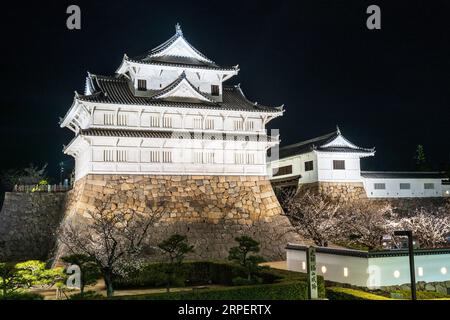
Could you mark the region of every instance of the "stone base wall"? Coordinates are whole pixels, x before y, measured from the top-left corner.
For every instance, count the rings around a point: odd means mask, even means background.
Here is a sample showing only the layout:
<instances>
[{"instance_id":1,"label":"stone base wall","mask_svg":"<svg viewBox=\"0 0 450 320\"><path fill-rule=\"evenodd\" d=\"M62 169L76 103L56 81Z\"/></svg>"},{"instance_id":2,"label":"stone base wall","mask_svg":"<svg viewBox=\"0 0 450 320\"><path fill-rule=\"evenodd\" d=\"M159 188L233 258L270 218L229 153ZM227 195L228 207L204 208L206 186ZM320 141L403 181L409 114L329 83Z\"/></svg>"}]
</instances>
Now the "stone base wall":
<instances>
[{"instance_id":1,"label":"stone base wall","mask_svg":"<svg viewBox=\"0 0 450 320\"><path fill-rule=\"evenodd\" d=\"M81 215L89 210L94 211L105 201L109 201L120 209L132 209L143 212L148 200L163 204L167 211L158 225L151 232L153 245L175 233L186 235L188 239L196 248L191 258L214 259L227 259L229 248L236 245L234 238L241 235L248 235L261 242L262 255L271 260L285 258L285 247L288 242L303 242L293 229L287 217L284 215L270 183L266 177L252 176L192 176L94 175L89 175L76 182L73 190L69 192L67 203L66 216Z\"/></svg>"},{"instance_id":2,"label":"stone base wall","mask_svg":"<svg viewBox=\"0 0 450 320\"><path fill-rule=\"evenodd\" d=\"M443 294L449 294L450 290L450 281L436 282L430 282L418 281L416 284L416 290L419 291L426 291L435 292ZM404 285L382 287L386 290L388 291L405 290L410 290L410 284L402 284Z\"/></svg>"},{"instance_id":3,"label":"stone base wall","mask_svg":"<svg viewBox=\"0 0 450 320\"><path fill-rule=\"evenodd\" d=\"M49 254L55 244L55 231L58 227L62 219L64 213L65 193L28 193L6 192L2 209L0 212L0 262L5 261L21 261L33 259L45 260L49 258Z\"/></svg>"},{"instance_id":4,"label":"stone base wall","mask_svg":"<svg viewBox=\"0 0 450 320\"><path fill-rule=\"evenodd\" d=\"M300 192L307 192L305 191L317 192L322 195L334 201L344 202L361 200L362 199L368 199L362 182L314 182L316 183L303 184L299 186Z\"/></svg>"}]
</instances>

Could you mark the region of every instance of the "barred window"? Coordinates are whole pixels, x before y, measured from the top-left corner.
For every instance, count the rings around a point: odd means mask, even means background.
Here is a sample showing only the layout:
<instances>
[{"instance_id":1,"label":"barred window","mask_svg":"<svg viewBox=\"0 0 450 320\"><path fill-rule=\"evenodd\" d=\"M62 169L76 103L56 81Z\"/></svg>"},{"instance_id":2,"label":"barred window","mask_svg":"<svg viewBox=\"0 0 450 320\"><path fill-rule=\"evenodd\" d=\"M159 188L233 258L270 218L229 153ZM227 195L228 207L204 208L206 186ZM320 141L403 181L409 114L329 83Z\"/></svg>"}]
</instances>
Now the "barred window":
<instances>
[{"instance_id":1,"label":"barred window","mask_svg":"<svg viewBox=\"0 0 450 320\"><path fill-rule=\"evenodd\" d=\"M234 130L237 131L242 131L243 129L243 121L241 120L234 120Z\"/></svg>"},{"instance_id":2,"label":"barred window","mask_svg":"<svg viewBox=\"0 0 450 320\"><path fill-rule=\"evenodd\" d=\"M163 127L166 128L172 128L172 118L170 117L164 117L163 120Z\"/></svg>"},{"instance_id":3,"label":"barred window","mask_svg":"<svg viewBox=\"0 0 450 320\"><path fill-rule=\"evenodd\" d=\"M108 113L106 113L102 116L104 116L104 125L114 125L114 114Z\"/></svg>"},{"instance_id":4,"label":"barred window","mask_svg":"<svg viewBox=\"0 0 450 320\"><path fill-rule=\"evenodd\" d=\"M160 127L160 120L159 116L153 115L151 116L150 117L150 127Z\"/></svg>"},{"instance_id":5,"label":"barred window","mask_svg":"<svg viewBox=\"0 0 450 320\"><path fill-rule=\"evenodd\" d=\"M248 131L253 131L254 129L254 122L252 121L247 121L245 124L245 129Z\"/></svg>"},{"instance_id":6,"label":"barred window","mask_svg":"<svg viewBox=\"0 0 450 320\"><path fill-rule=\"evenodd\" d=\"M206 129L210 129L208 130L214 129L214 119L206 119L205 128Z\"/></svg>"},{"instance_id":7,"label":"barred window","mask_svg":"<svg viewBox=\"0 0 450 320\"><path fill-rule=\"evenodd\" d=\"M170 151L163 151L162 156L164 164L165 163L171 163L172 161L172 152Z\"/></svg>"},{"instance_id":8,"label":"barred window","mask_svg":"<svg viewBox=\"0 0 450 320\"><path fill-rule=\"evenodd\" d=\"M425 190L429 190L434 189L434 183L424 183L424 188Z\"/></svg>"},{"instance_id":9,"label":"barred window","mask_svg":"<svg viewBox=\"0 0 450 320\"><path fill-rule=\"evenodd\" d=\"M204 163L211 164L212 164L216 161L214 161L214 156L215 156L214 152L206 152L204 155Z\"/></svg>"},{"instance_id":10,"label":"barred window","mask_svg":"<svg viewBox=\"0 0 450 320\"><path fill-rule=\"evenodd\" d=\"M151 150L150 153L150 162L155 163L161 162L160 161L160 152L157 150Z\"/></svg>"},{"instance_id":11,"label":"barred window","mask_svg":"<svg viewBox=\"0 0 450 320\"><path fill-rule=\"evenodd\" d=\"M194 118L193 121L194 129L202 129L202 119L200 118Z\"/></svg>"},{"instance_id":12,"label":"barred window","mask_svg":"<svg viewBox=\"0 0 450 320\"><path fill-rule=\"evenodd\" d=\"M305 164L305 171L312 171L313 169L313 161L306 161Z\"/></svg>"},{"instance_id":13,"label":"barred window","mask_svg":"<svg viewBox=\"0 0 450 320\"><path fill-rule=\"evenodd\" d=\"M375 183L374 185L374 189L377 190L385 190L386 188L386 187L385 183Z\"/></svg>"},{"instance_id":14,"label":"barred window","mask_svg":"<svg viewBox=\"0 0 450 320\"><path fill-rule=\"evenodd\" d=\"M146 80L142 79L138 79L138 90L141 91L146 91L147 87L147 83Z\"/></svg>"},{"instance_id":15,"label":"barred window","mask_svg":"<svg viewBox=\"0 0 450 320\"><path fill-rule=\"evenodd\" d=\"M407 190L411 189L411 187L410 183L400 183L400 189L403 190Z\"/></svg>"},{"instance_id":16,"label":"barred window","mask_svg":"<svg viewBox=\"0 0 450 320\"><path fill-rule=\"evenodd\" d=\"M245 153L235 153L234 156L234 163L237 164L244 164L245 159L244 154Z\"/></svg>"},{"instance_id":17,"label":"barred window","mask_svg":"<svg viewBox=\"0 0 450 320\"><path fill-rule=\"evenodd\" d=\"M196 151L194 153L194 163L199 164L201 164L203 161L203 156L202 152Z\"/></svg>"},{"instance_id":18,"label":"barred window","mask_svg":"<svg viewBox=\"0 0 450 320\"><path fill-rule=\"evenodd\" d=\"M126 114L119 114L118 116L118 120L117 125L120 126L127 126L128 124L128 115Z\"/></svg>"},{"instance_id":19,"label":"barred window","mask_svg":"<svg viewBox=\"0 0 450 320\"><path fill-rule=\"evenodd\" d=\"M290 174L292 173L292 165L288 165L290 166L286 166L275 168L272 169L272 176L278 176Z\"/></svg>"},{"instance_id":20,"label":"barred window","mask_svg":"<svg viewBox=\"0 0 450 320\"><path fill-rule=\"evenodd\" d=\"M218 85L211 85L211 95L214 96L219 96L220 94L220 89Z\"/></svg>"},{"instance_id":21,"label":"barred window","mask_svg":"<svg viewBox=\"0 0 450 320\"><path fill-rule=\"evenodd\" d=\"M114 161L114 151L112 150L103 150L103 161L106 162L110 162Z\"/></svg>"},{"instance_id":22,"label":"barred window","mask_svg":"<svg viewBox=\"0 0 450 320\"><path fill-rule=\"evenodd\" d=\"M254 164L255 162L255 154L251 153L248 153L246 156L246 163L249 164Z\"/></svg>"},{"instance_id":23,"label":"barred window","mask_svg":"<svg viewBox=\"0 0 450 320\"><path fill-rule=\"evenodd\" d=\"M333 160L333 169L336 170L345 170L345 160Z\"/></svg>"},{"instance_id":24,"label":"barred window","mask_svg":"<svg viewBox=\"0 0 450 320\"><path fill-rule=\"evenodd\" d=\"M116 157L118 162L126 162L127 160L127 150L117 150L117 157Z\"/></svg>"}]
</instances>

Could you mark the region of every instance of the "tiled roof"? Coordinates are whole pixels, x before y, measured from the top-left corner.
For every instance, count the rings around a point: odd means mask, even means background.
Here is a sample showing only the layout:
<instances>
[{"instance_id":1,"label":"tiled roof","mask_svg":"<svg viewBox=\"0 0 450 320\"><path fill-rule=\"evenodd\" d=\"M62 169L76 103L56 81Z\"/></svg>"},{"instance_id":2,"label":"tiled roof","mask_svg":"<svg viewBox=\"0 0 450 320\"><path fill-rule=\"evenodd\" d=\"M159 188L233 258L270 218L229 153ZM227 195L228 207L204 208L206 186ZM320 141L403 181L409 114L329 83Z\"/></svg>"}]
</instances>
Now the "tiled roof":
<instances>
[{"instance_id":1,"label":"tiled roof","mask_svg":"<svg viewBox=\"0 0 450 320\"><path fill-rule=\"evenodd\" d=\"M76 98L82 101L113 104L171 107L192 108L200 108L224 110L250 111L261 112L278 112L283 109L280 107L271 107L258 104L252 102L247 99L242 92L239 86L223 86L222 102L204 102L200 103L186 102L172 102L155 99L151 97L134 96L134 89L128 79L122 76L115 76L117 77L96 75L88 74L88 82L90 87L97 91L89 95L85 95L77 94ZM157 95L160 91L155 91L153 95Z\"/></svg>"},{"instance_id":2,"label":"tiled roof","mask_svg":"<svg viewBox=\"0 0 450 320\"><path fill-rule=\"evenodd\" d=\"M86 136L122 137L153 138L172 138L176 139L185 138L189 139L212 140L242 141L274 141L277 139L264 134L232 134L218 133L196 132L191 131L187 132L177 131L140 130L120 129L91 128L80 131L80 134Z\"/></svg>"},{"instance_id":3,"label":"tiled roof","mask_svg":"<svg viewBox=\"0 0 450 320\"><path fill-rule=\"evenodd\" d=\"M154 99L158 99L165 94L168 93L175 88L184 80L186 80L192 90L193 90L206 100L207 100L212 103L216 103L203 93L198 90L187 78L185 72L183 71L181 75L178 78L161 90L155 93L151 98Z\"/></svg>"},{"instance_id":4,"label":"tiled roof","mask_svg":"<svg viewBox=\"0 0 450 320\"><path fill-rule=\"evenodd\" d=\"M125 59L132 62L165 66L190 67L206 69L229 70L236 70L237 67L225 68L220 67L190 44L184 36L178 23L176 26L176 33L169 39L160 45L147 52L147 53L133 58L125 57ZM199 59L192 57L169 55L158 55L168 48L179 38L180 38L199 56L204 59Z\"/></svg>"},{"instance_id":5,"label":"tiled roof","mask_svg":"<svg viewBox=\"0 0 450 320\"><path fill-rule=\"evenodd\" d=\"M327 134L311 139L290 145L284 146L279 149L279 157L284 158L295 155L298 155L309 152L314 150L326 152L333 152L356 153L373 153L375 149L362 148L355 146L356 147L341 146L324 147L326 145L341 135L339 128L335 131Z\"/></svg>"},{"instance_id":6,"label":"tiled roof","mask_svg":"<svg viewBox=\"0 0 450 320\"><path fill-rule=\"evenodd\" d=\"M405 179L409 178L420 179L442 179L446 177L446 174L443 172L405 172L383 171L361 171L361 176L365 178L371 178L394 179Z\"/></svg>"},{"instance_id":7,"label":"tiled roof","mask_svg":"<svg viewBox=\"0 0 450 320\"><path fill-rule=\"evenodd\" d=\"M315 247L316 253L321 253L355 257L368 258L380 258L385 257L404 256L408 256L409 254L408 250L402 249L385 250L375 251L366 251L349 249L345 249L325 247ZM414 249L414 256L427 255L446 254L450 254L450 248L438 248L434 249ZM291 244L291 243L286 246L286 249L291 250L305 251L309 248L303 245Z\"/></svg>"}]
</instances>

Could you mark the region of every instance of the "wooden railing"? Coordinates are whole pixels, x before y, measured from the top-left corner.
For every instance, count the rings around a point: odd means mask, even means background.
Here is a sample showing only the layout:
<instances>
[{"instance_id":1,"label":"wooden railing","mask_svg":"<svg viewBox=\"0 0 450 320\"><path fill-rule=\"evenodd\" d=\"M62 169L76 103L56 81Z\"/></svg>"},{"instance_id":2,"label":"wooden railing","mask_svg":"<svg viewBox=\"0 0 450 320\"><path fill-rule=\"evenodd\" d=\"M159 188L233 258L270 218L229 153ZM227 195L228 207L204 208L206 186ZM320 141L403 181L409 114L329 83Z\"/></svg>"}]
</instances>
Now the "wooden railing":
<instances>
[{"instance_id":1,"label":"wooden railing","mask_svg":"<svg viewBox=\"0 0 450 320\"><path fill-rule=\"evenodd\" d=\"M56 184L52 184L54 185L15 185L13 189L13 192L25 192L23 193L44 192L52 193L59 192L65 192L73 188L72 187L71 185Z\"/></svg>"}]
</instances>

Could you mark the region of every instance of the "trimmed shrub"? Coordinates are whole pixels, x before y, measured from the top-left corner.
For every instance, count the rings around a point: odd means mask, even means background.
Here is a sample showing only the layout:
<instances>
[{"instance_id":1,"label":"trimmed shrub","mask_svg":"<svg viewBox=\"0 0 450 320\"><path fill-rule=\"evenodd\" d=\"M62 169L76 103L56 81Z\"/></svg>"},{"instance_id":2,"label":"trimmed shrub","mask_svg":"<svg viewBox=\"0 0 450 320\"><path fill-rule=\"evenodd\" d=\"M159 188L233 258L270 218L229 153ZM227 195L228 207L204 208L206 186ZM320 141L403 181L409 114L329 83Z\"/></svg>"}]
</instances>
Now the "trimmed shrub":
<instances>
[{"instance_id":1,"label":"trimmed shrub","mask_svg":"<svg viewBox=\"0 0 450 320\"><path fill-rule=\"evenodd\" d=\"M195 291L166 293L143 295L116 297L116 299L137 300L303 300L307 299L307 282L294 281L296 282L292 282L246 286L240 286L212 289L208 289L200 291Z\"/></svg>"},{"instance_id":2,"label":"trimmed shrub","mask_svg":"<svg viewBox=\"0 0 450 320\"><path fill-rule=\"evenodd\" d=\"M326 295L328 299L333 300L393 300L383 296L377 295L360 290L353 289L349 288L335 287L327 287L326 290Z\"/></svg>"},{"instance_id":3,"label":"trimmed shrub","mask_svg":"<svg viewBox=\"0 0 450 320\"><path fill-rule=\"evenodd\" d=\"M291 271L274 269L265 269L258 273L257 276L263 284L257 284L249 285L244 281L240 282L235 279L240 278L246 280L245 270L233 264L217 262L191 262L183 264L186 278L192 285L213 284L227 285L228 287L176 292L117 297L113 299L164 300L241 300L245 299L250 300L257 300L261 299L300 300L307 299L307 278L305 274ZM151 282L145 279L145 275L150 275L152 270L157 270L158 264L147 265L144 273L137 273L133 279L122 280L121 284L131 288L136 284L147 284ZM325 297L324 279L320 275L318 278L319 290L319 297ZM233 287L233 279L236 285Z\"/></svg>"},{"instance_id":4,"label":"trimmed shrub","mask_svg":"<svg viewBox=\"0 0 450 320\"><path fill-rule=\"evenodd\" d=\"M26 292L12 292L14 293L10 293L5 296L4 297L1 293L0 296L0 300L42 300L45 298L41 295L36 293Z\"/></svg>"},{"instance_id":5,"label":"trimmed shrub","mask_svg":"<svg viewBox=\"0 0 450 320\"><path fill-rule=\"evenodd\" d=\"M245 277L245 271L239 266L234 265L230 263L213 262L205 261L200 261L196 262L186 262L182 264L176 282L173 286L177 287L213 284L228 285L233 285L232 278L239 277ZM141 269L132 271L125 277L116 278L114 281L114 287L117 289L144 288L155 287L166 287L166 275L164 271L164 264L160 263L151 263L146 265ZM269 274L264 281L266 283L271 283L273 278Z\"/></svg>"}]
</instances>

